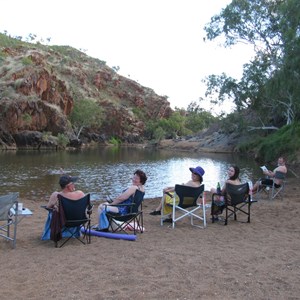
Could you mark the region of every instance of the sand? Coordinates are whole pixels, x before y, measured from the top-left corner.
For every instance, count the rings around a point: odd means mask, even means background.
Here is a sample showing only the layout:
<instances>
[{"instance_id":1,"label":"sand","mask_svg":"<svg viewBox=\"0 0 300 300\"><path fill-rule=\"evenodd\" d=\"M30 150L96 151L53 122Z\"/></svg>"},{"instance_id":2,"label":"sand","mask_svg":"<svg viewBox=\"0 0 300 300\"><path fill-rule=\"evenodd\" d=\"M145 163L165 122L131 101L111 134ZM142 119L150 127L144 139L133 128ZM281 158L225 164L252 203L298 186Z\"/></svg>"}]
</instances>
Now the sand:
<instances>
[{"instance_id":1,"label":"sand","mask_svg":"<svg viewBox=\"0 0 300 300\"><path fill-rule=\"evenodd\" d=\"M53 241L44 241L40 239L47 213L39 206L44 203L21 199L25 206L33 211L33 215L22 220L18 227L17 249L12 249L10 244L0 238L0 249L1 275L0 282L2 299L300 299L300 222L299 215L300 197L299 178L288 179L284 200L277 199L273 201L263 198L252 206L251 223L245 223L230 221L227 226L209 221L206 229L193 228L187 220L179 222L174 230L168 225L160 226L159 216L152 216L148 213L155 208L160 199L145 199L144 204L144 222L146 231L142 234L138 234L136 241L117 240L97 237L93 237L91 245L83 245L74 239L61 248L55 248ZM93 215L93 223L97 223L96 208Z\"/></svg>"}]
</instances>

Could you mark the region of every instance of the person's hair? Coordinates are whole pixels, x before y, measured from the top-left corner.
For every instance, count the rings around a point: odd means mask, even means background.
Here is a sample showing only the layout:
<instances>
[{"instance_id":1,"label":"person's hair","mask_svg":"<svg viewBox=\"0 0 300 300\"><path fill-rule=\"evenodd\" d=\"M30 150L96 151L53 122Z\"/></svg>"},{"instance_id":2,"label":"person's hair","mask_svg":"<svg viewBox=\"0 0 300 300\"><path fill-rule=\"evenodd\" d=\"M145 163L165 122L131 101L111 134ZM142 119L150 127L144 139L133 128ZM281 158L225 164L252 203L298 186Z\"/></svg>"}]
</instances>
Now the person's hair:
<instances>
[{"instance_id":1,"label":"person's hair","mask_svg":"<svg viewBox=\"0 0 300 300\"><path fill-rule=\"evenodd\" d=\"M134 174L135 175L139 176L141 183L144 185L147 180L147 176L146 175L142 170L139 169L135 171Z\"/></svg>"},{"instance_id":2,"label":"person's hair","mask_svg":"<svg viewBox=\"0 0 300 300\"><path fill-rule=\"evenodd\" d=\"M229 178L230 180L234 180L238 178L239 176L240 170L238 166L234 165L230 166L234 169L234 175Z\"/></svg>"},{"instance_id":3,"label":"person's hair","mask_svg":"<svg viewBox=\"0 0 300 300\"><path fill-rule=\"evenodd\" d=\"M203 181L203 177L196 173L192 173L198 176L199 178L200 185Z\"/></svg>"}]
</instances>

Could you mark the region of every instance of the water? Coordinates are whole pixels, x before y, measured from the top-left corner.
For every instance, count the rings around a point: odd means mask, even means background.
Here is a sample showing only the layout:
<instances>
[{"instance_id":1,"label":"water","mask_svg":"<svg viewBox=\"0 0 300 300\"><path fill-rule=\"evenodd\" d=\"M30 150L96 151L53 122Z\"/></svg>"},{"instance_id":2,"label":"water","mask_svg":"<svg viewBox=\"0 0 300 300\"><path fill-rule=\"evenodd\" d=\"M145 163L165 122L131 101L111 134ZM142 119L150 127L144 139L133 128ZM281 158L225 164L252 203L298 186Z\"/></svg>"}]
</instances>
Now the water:
<instances>
[{"instance_id":1,"label":"water","mask_svg":"<svg viewBox=\"0 0 300 300\"><path fill-rule=\"evenodd\" d=\"M227 176L227 169L232 164L240 165L242 181L255 180L260 173L259 167L254 161L241 157L236 154L212 154L177 152L163 150L101 147L95 149L56 152L52 151L24 151L0 152L1 177L0 182L0 194L11 192L20 192L20 198L32 199L39 201L47 201L52 192L60 189L58 182L62 169L71 175L80 177L76 184L76 188L92 194L92 199L106 199L107 196L114 197L130 184L133 173L137 169L142 169L148 177L146 184L146 198L160 197L164 186L173 186L177 183L181 184L188 181L191 176L190 167L202 166L205 170L204 181L206 191L215 186L219 180L223 184Z\"/></svg>"}]
</instances>

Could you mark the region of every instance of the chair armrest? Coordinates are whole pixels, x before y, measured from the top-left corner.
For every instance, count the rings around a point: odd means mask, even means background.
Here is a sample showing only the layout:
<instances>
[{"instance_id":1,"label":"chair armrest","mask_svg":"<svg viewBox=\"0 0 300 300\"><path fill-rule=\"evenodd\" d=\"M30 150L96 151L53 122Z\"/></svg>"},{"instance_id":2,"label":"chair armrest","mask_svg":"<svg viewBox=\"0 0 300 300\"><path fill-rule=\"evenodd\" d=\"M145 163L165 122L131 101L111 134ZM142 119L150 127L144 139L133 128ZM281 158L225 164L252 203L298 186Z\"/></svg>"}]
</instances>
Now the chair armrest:
<instances>
[{"instance_id":1,"label":"chair armrest","mask_svg":"<svg viewBox=\"0 0 300 300\"><path fill-rule=\"evenodd\" d=\"M90 204L92 205L88 206L87 210L87 214L91 215L92 213L92 209L93 211L94 204Z\"/></svg>"},{"instance_id":2,"label":"chair armrest","mask_svg":"<svg viewBox=\"0 0 300 300\"><path fill-rule=\"evenodd\" d=\"M49 208L45 205L41 205L40 207L50 212L53 212L53 208Z\"/></svg>"},{"instance_id":3,"label":"chair armrest","mask_svg":"<svg viewBox=\"0 0 300 300\"><path fill-rule=\"evenodd\" d=\"M172 198L173 198L174 194L173 196L170 192L165 192L163 193L167 195Z\"/></svg>"},{"instance_id":4,"label":"chair armrest","mask_svg":"<svg viewBox=\"0 0 300 300\"><path fill-rule=\"evenodd\" d=\"M113 207L122 206L126 207L127 206L132 206L136 204L134 203L129 203L127 204L105 204L105 206L112 206Z\"/></svg>"}]
</instances>

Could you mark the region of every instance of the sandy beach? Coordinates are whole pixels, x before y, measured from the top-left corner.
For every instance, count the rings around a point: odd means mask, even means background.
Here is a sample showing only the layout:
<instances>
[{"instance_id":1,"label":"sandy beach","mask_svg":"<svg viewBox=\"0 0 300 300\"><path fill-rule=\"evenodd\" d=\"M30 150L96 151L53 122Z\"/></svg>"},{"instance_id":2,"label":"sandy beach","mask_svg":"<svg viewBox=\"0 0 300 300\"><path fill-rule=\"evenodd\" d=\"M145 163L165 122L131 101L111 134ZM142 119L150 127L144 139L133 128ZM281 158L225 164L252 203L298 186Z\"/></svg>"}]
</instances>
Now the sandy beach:
<instances>
[{"instance_id":1,"label":"sandy beach","mask_svg":"<svg viewBox=\"0 0 300 300\"><path fill-rule=\"evenodd\" d=\"M40 241L47 212L39 206L45 203L32 201L28 199L20 199L34 214L30 217L26 218L19 224L16 250L11 249L10 244L0 238L0 258L2 275L0 281L2 299L300 299L300 221L299 217L300 197L299 178L290 178L287 184L283 201L279 199L271 201L265 197L252 205L251 224L232 221L225 227L221 222L212 224L207 211L208 222L206 230L192 227L187 220L179 222L174 230L168 225L160 226L159 216L148 215L156 206L159 199L145 199L143 208L145 232L137 235L136 241L118 240L92 236L92 244L84 245L75 240L70 241L62 248L55 248L53 241ZM93 224L97 223L96 206L93 215Z\"/></svg>"}]
</instances>

